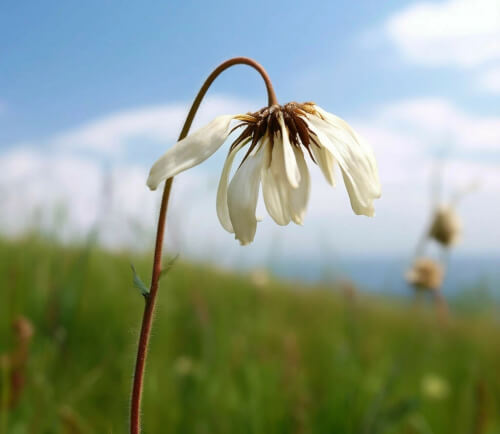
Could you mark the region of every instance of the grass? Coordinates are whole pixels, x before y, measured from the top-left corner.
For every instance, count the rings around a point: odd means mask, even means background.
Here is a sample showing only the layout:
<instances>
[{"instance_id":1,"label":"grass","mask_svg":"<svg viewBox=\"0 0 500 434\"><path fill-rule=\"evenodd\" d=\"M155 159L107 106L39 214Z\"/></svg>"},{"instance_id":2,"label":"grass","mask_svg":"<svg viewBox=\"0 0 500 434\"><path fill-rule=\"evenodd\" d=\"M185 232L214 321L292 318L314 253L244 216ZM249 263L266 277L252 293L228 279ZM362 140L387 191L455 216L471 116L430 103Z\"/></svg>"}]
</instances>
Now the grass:
<instances>
[{"instance_id":1,"label":"grass","mask_svg":"<svg viewBox=\"0 0 500 434\"><path fill-rule=\"evenodd\" d=\"M448 327L440 327L431 308L416 308L409 303L366 296L351 299L330 288L307 287L275 281L259 286L246 277L179 262L162 281L145 384L144 433L214 433L269 434L310 433L369 434L386 433L485 434L500 433L500 325L491 315L456 316ZM137 335L143 304L140 293L132 285L131 261L145 281L149 277L150 259L126 253L111 254L94 247L65 247L34 236L19 241L0 241L0 369L0 434L43 433L127 433L128 404ZM20 314L29 319L35 328L25 366L17 371L25 386L16 386L20 395L15 405L7 405L14 389L8 385L13 369L8 361L19 345L10 325Z\"/></svg>"}]
</instances>

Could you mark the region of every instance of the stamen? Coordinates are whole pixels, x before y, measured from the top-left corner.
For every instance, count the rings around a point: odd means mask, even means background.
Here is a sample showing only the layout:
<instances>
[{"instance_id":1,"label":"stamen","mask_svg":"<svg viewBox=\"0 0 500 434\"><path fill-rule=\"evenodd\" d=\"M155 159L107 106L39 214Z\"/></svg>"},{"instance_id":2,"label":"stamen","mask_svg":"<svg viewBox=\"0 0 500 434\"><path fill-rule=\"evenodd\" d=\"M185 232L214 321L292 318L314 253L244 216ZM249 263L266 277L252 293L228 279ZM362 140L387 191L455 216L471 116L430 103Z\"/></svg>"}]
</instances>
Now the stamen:
<instances>
[{"instance_id":1,"label":"stamen","mask_svg":"<svg viewBox=\"0 0 500 434\"><path fill-rule=\"evenodd\" d=\"M258 119L251 114L247 113L248 114L244 114L236 116L235 115L235 119L240 120L244 122L256 122L257 120Z\"/></svg>"},{"instance_id":2,"label":"stamen","mask_svg":"<svg viewBox=\"0 0 500 434\"><path fill-rule=\"evenodd\" d=\"M252 140L252 143L248 149L246 153L241 162L239 167L241 167L241 166L245 161L251 153L255 147L256 147L258 142L255 142L255 144Z\"/></svg>"},{"instance_id":3,"label":"stamen","mask_svg":"<svg viewBox=\"0 0 500 434\"><path fill-rule=\"evenodd\" d=\"M240 143L251 136L252 132L252 126L248 125L245 129L235 140L232 144L230 148L230 152L236 148Z\"/></svg>"},{"instance_id":4,"label":"stamen","mask_svg":"<svg viewBox=\"0 0 500 434\"><path fill-rule=\"evenodd\" d=\"M288 132L290 143L298 149L302 145L307 151L313 162L317 163L311 149L312 145L320 147L320 143L303 118L308 115L322 116L316 111L314 103L308 102L302 104L295 102L290 102L283 106L275 105L263 108L253 113L249 113L235 117L242 122L232 129L231 133L237 129L246 125L244 130L231 146L230 151L243 142L247 137L250 145L243 159L241 165L245 160L266 136L270 143L270 150L274 145L275 137L283 137L284 131L282 131L279 116L283 116L285 127Z\"/></svg>"},{"instance_id":5,"label":"stamen","mask_svg":"<svg viewBox=\"0 0 500 434\"><path fill-rule=\"evenodd\" d=\"M309 146L309 140L310 142L308 128L306 123L303 119L298 116L295 115L294 118L295 123L301 141L304 146Z\"/></svg>"},{"instance_id":6,"label":"stamen","mask_svg":"<svg viewBox=\"0 0 500 434\"><path fill-rule=\"evenodd\" d=\"M230 135L239 128L248 124L245 123L243 122L235 126L230 130L229 135Z\"/></svg>"}]
</instances>

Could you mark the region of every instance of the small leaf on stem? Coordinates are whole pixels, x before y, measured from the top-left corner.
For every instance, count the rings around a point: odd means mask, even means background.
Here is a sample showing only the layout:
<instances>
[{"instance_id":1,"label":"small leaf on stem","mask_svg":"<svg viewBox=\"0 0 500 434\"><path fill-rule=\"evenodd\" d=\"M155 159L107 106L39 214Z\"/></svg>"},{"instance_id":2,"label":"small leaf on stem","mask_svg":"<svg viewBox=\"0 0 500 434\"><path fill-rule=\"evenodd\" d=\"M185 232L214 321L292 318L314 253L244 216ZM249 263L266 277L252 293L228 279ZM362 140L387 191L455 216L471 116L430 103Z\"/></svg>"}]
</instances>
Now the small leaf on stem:
<instances>
[{"instance_id":1,"label":"small leaf on stem","mask_svg":"<svg viewBox=\"0 0 500 434\"><path fill-rule=\"evenodd\" d=\"M137 273L135 268L133 264L131 264L131 268L133 272L133 283L134 287L140 291L142 296L146 298L149 296L149 291L148 289L141 279Z\"/></svg>"},{"instance_id":2,"label":"small leaf on stem","mask_svg":"<svg viewBox=\"0 0 500 434\"><path fill-rule=\"evenodd\" d=\"M165 267L162 270L160 274L160 279L169 272L179 257L179 254L178 254L175 256L167 262Z\"/></svg>"}]
</instances>

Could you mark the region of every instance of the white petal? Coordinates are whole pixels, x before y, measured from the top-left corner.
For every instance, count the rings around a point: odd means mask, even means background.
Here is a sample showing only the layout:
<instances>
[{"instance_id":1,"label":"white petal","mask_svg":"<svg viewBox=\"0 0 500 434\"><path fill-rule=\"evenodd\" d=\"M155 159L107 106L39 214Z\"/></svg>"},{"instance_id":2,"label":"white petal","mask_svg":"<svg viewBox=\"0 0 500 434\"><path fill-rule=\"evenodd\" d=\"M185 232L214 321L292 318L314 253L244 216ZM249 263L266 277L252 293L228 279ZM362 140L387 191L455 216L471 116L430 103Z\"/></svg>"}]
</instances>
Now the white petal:
<instances>
[{"instance_id":1,"label":"white petal","mask_svg":"<svg viewBox=\"0 0 500 434\"><path fill-rule=\"evenodd\" d=\"M230 132L229 127L234 115L225 115L216 118L208 124L178 142L156 161L152 167L147 181L147 185L151 190L155 190L162 181L194 166L201 163L209 157L223 144Z\"/></svg>"},{"instance_id":2,"label":"white petal","mask_svg":"<svg viewBox=\"0 0 500 434\"><path fill-rule=\"evenodd\" d=\"M229 178L233 162L238 151L247 144L250 139L249 138L230 151L226 159L218 186L216 206L218 218L224 229L233 234L234 230L230 219L228 205L227 201L228 183Z\"/></svg>"},{"instance_id":3,"label":"white petal","mask_svg":"<svg viewBox=\"0 0 500 434\"><path fill-rule=\"evenodd\" d=\"M297 189L289 189L289 209L292 220L297 224L303 224L303 221L307 207L310 191L310 180L309 171L306 164L302 150L293 147L293 149L301 177L300 178L300 182Z\"/></svg>"},{"instance_id":4,"label":"white petal","mask_svg":"<svg viewBox=\"0 0 500 434\"><path fill-rule=\"evenodd\" d=\"M378 198L381 195L377 164L374 154L371 148L350 126L346 121L339 117L333 114L326 111L320 107L315 105L315 108L336 131L343 131L347 132L350 137L346 140L354 140L358 145L364 152L367 159L376 178L378 186Z\"/></svg>"},{"instance_id":5,"label":"white petal","mask_svg":"<svg viewBox=\"0 0 500 434\"><path fill-rule=\"evenodd\" d=\"M292 187L288 181L285 171L285 163L283 145L279 138L275 137L274 143L271 151L271 145L266 143L269 149L268 154L271 153L270 165L268 160L262 169L262 186L265 205L268 212L275 222L280 225L286 225L292 220L289 211L289 203L288 195L289 191Z\"/></svg>"},{"instance_id":6,"label":"white petal","mask_svg":"<svg viewBox=\"0 0 500 434\"><path fill-rule=\"evenodd\" d=\"M309 114L305 119L309 127L317 136L321 144L331 152L341 168L353 211L357 214L363 214L369 216L374 216L373 199L380 197L380 185L375 158L371 150L353 131L344 121L330 114L328 121Z\"/></svg>"},{"instance_id":7,"label":"white petal","mask_svg":"<svg viewBox=\"0 0 500 434\"><path fill-rule=\"evenodd\" d=\"M285 169L287 177L289 182L292 187L297 188L300 180L300 174L299 170L297 166L296 158L289 140L289 133L284 121L283 115L280 111L278 120L280 124L281 129L282 143L284 156Z\"/></svg>"},{"instance_id":8,"label":"white petal","mask_svg":"<svg viewBox=\"0 0 500 434\"><path fill-rule=\"evenodd\" d=\"M262 165L265 158L265 152L261 148L258 152L250 154L238 169L235 174L229 185L227 197L228 199L228 207L230 219L235 233L235 238L239 240L242 245L246 245L253 241L256 232L257 220L255 215L260 183Z\"/></svg>"},{"instance_id":9,"label":"white petal","mask_svg":"<svg viewBox=\"0 0 500 434\"><path fill-rule=\"evenodd\" d=\"M323 147L318 147L314 144L311 144L310 147L312 153L316 161L328 183L333 186L337 185L336 184L334 173L334 169L336 161L330 151Z\"/></svg>"},{"instance_id":10,"label":"white petal","mask_svg":"<svg viewBox=\"0 0 500 434\"><path fill-rule=\"evenodd\" d=\"M363 188L363 184L357 184L353 181L353 177L349 175L346 171L342 170L343 179L348 193L353 211L358 215L365 215L371 217L375 216L375 211L374 207L373 202L370 197L374 198L376 197L370 196L370 192Z\"/></svg>"}]
</instances>

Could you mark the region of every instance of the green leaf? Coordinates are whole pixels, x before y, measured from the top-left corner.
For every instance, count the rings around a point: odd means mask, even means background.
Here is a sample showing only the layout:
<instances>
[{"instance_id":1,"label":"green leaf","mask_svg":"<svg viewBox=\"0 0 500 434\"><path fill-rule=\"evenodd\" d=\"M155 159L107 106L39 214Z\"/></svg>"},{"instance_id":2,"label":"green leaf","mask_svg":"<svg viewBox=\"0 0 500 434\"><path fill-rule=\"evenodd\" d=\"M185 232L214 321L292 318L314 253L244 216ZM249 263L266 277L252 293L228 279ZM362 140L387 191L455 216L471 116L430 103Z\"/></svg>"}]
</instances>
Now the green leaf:
<instances>
[{"instance_id":1,"label":"green leaf","mask_svg":"<svg viewBox=\"0 0 500 434\"><path fill-rule=\"evenodd\" d=\"M149 295L149 291L145 284L143 282L137 273L135 268L133 264L131 264L131 268L133 272L133 284L135 288L139 290L144 297L146 297Z\"/></svg>"},{"instance_id":2,"label":"green leaf","mask_svg":"<svg viewBox=\"0 0 500 434\"><path fill-rule=\"evenodd\" d=\"M160 279L169 272L179 257L179 254L178 254L175 256L167 262L167 263L163 268L160 274Z\"/></svg>"}]
</instances>

